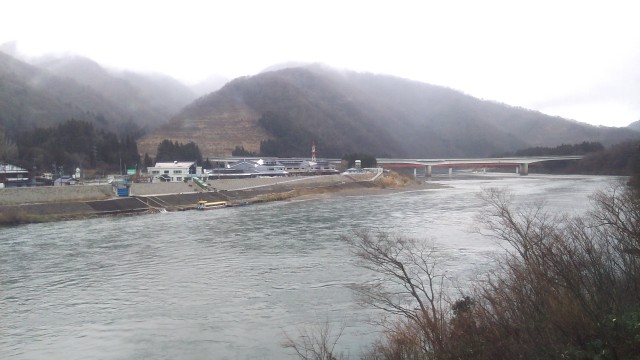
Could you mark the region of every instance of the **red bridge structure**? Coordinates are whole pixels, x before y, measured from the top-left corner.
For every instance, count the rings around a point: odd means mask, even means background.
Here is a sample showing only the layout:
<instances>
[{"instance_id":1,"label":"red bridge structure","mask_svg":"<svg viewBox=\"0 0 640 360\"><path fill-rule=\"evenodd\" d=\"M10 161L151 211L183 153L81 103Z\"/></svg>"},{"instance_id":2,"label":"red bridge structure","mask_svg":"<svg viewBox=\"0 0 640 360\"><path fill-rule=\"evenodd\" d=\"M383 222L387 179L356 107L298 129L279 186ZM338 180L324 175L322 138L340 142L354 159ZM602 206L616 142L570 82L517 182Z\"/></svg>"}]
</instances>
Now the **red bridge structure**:
<instances>
[{"instance_id":1,"label":"red bridge structure","mask_svg":"<svg viewBox=\"0 0 640 360\"><path fill-rule=\"evenodd\" d=\"M424 168L424 173L426 177L431 177L433 167L447 167L451 176L453 168L480 168L510 166L515 167L518 174L523 175L528 175L529 171L529 164L550 161L580 160L584 156L579 155L575 156L554 156L532 157L489 158L457 159L391 159L383 158L377 159L377 165L386 169L409 168L413 168L416 175L417 169Z\"/></svg>"}]
</instances>

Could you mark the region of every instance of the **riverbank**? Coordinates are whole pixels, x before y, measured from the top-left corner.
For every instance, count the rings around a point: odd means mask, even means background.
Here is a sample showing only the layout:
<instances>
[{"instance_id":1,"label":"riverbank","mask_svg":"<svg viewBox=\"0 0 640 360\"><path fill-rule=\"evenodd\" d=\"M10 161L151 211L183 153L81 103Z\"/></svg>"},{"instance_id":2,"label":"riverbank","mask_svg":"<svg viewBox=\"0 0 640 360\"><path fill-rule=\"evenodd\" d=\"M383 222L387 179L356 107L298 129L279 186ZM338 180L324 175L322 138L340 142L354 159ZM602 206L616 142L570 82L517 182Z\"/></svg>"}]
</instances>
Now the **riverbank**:
<instances>
[{"instance_id":1,"label":"riverbank","mask_svg":"<svg viewBox=\"0 0 640 360\"><path fill-rule=\"evenodd\" d=\"M419 183L409 178L393 173L385 173L381 175L373 174L343 175L322 176L299 178L219 180L213 180L209 182L211 190L207 192L186 183L164 184L134 184L131 190L132 197L113 197L105 199L104 190L100 188L95 199L86 199L89 193L87 186L67 187L64 196L78 196L72 192L74 187L83 196L82 200L65 200L61 197L59 187L37 188L40 196L35 198L50 201L33 202L34 196L30 188L21 188L24 202L19 204L21 192L13 188L10 200L0 204L0 226L56 221L106 216L193 210L198 201L203 200L210 202L225 201L232 203L255 204L264 202L279 201L295 198L321 196L338 193L347 193L353 195L364 195L372 191L419 188L433 188L442 186L436 183Z\"/></svg>"}]
</instances>

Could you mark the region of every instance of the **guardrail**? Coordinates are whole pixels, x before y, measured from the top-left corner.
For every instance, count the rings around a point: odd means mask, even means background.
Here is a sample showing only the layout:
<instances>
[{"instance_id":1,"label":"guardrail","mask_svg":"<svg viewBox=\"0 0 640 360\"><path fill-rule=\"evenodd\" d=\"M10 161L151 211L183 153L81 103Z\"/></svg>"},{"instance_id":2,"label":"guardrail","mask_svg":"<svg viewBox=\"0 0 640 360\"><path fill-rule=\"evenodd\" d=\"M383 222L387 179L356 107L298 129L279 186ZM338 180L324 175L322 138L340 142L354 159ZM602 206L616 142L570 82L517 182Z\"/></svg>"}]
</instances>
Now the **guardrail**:
<instances>
[{"instance_id":1,"label":"guardrail","mask_svg":"<svg viewBox=\"0 0 640 360\"><path fill-rule=\"evenodd\" d=\"M208 185L202 180L198 177L192 177L193 182L204 191L208 191L209 189Z\"/></svg>"}]
</instances>

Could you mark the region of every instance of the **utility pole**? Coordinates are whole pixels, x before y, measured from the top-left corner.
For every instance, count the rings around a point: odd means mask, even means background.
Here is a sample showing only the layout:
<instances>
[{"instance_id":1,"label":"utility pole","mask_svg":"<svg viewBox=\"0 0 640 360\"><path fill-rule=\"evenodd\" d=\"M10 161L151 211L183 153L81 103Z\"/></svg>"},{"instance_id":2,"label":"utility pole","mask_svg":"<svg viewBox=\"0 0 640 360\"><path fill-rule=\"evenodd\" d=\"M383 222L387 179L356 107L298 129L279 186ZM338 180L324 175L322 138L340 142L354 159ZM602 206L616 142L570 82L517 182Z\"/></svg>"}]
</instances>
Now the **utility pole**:
<instances>
[{"instance_id":1,"label":"utility pole","mask_svg":"<svg viewBox=\"0 0 640 360\"><path fill-rule=\"evenodd\" d=\"M311 160L312 162L316 162L317 161L316 158L316 152L315 141L313 141L312 144L312 156Z\"/></svg>"}]
</instances>

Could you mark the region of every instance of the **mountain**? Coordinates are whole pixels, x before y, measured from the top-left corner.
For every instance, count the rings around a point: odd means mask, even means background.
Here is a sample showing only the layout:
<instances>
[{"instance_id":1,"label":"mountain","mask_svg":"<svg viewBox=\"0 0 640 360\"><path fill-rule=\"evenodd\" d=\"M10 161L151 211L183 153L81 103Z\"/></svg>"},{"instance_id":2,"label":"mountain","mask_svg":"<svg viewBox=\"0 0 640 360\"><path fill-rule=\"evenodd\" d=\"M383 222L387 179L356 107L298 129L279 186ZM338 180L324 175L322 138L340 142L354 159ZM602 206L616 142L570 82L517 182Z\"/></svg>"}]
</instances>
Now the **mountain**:
<instances>
[{"instance_id":1,"label":"mountain","mask_svg":"<svg viewBox=\"0 0 640 360\"><path fill-rule=\"evenodd\" d=\"M13 57L16 57L18 53L17 41L11 41L0 44L0 52L2 52Z\"/></svg>"},{"instance_id":2,"label":"mountain","mask_svg":"<svg viewBox=\"0 0 640 360\"><path fill-rule=\"evenodd\" d=\"M141 139L138 144L139 150L153 155L158 144L163 138L185 143L193 141L198 145L204 156L228 156L237 145L247 150L275 156L309 156L311 142L315 141L319 157L336 157L353 152L367 152L379 157L480 157L535 146L553 146L590 141L599 141L606 145L640 137L638 132L621 128L598 127L503 104L481 100L451 89L390 76L332 70L319 64L264 72L254 76L238 78L228 83L218 91L198 99L186 107L169 122Z\"/></svg>"},{"instance_id":3,"label":"mountain","mask_svg":"<svg viewBox=\"0 0 640 360\"><path fill-rule=\"evenodd\" d=\"M38 126L45 127L55 125L72 118L79 120L88 120L104 126L118 127L126 122L127 116L119 110L117 104L110 102L97 92L70 79L56 76L47 71L20 61L10 56L0 52L0 110L0 126L11 134Z\"/></svg>"},{"instance_id":4,"label":"mountain","mask_svg":"<svg viewBox=\"0 0 640 360\"><path fill-rule=\"evenodd\" d=\"M70 119L90 121L100 128L105 128L123 135L138 135L141 128L152 129L167 121L183 107L194 99L195 95L187 88L175 80L163 76L135 74L130 72L112 73L89 59L78 57L50 58L39 59L29 64L0 51L0 126L11 134L37 127L46 127L58 124Z\"/></svg>"},{"instance_id":5,"label":"mountain","mask_svg":"<svg viewBox=\"0 0 640 360\"><path fill-rule=\"evenodd\" d=\"M626 127L632 130L639 131L640 131L640 120L633 122Z\"/></svg>"},{"instance_id":6,"label":"mountain","mask_svg":"<svg viewBox=\"0 0 640 360\"><path fill-rule=\"evenodd\" d=\"M152 128L169 120L170 117L196 98L195 94L186 86L174 79L163 75L153 74L141 74L128 71L116 72L105 69L97 63L90 59L78 56L66 56L64 57L46 57L35 60L34 64L49 71L57 76L74 79L78 84L86 86L98 92L111 102L117 104L126 111L135 122L139 125Z\"/></svg>"},{"instance_id":7,"label":"mountain","mask_svg":"<svg viewBox=\"0 0 640 360\"><path fill-rule=\"evenodd\" d=\"M218 90L224 86L230 79L220 75L212 75L204 80L192 85L189 87L193 93L199 97L210 93Z\"/></svg>"}]
</instances>

